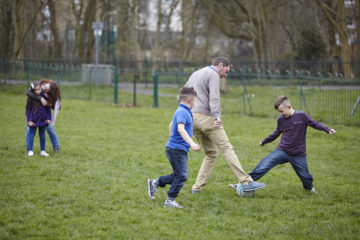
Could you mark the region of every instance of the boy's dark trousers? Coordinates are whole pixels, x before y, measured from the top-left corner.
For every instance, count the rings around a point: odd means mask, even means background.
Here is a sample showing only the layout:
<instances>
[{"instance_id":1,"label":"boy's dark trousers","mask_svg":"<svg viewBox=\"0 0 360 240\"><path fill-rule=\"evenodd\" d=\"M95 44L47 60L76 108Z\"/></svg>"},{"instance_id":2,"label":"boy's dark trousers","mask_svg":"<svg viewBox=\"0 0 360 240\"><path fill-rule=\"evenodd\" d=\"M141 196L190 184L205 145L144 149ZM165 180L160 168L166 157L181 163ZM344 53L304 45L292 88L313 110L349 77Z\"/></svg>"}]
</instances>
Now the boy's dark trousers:
<instances>
[{"instance_id":1,"label":"boy's dark trousers","mask_svg":"<svg viewBox=\"0 0 360 240\"><path fill-rule=\"evenodd\" d=\"M167 183L168 184L172 184L168 192L168 197L174 199L177 197L180 191L187 180L188 176L187 156L187 152L179 149L174 149L167 147L166 148L166 155L172 167L173 171L173 173L168 175L159 177L158 180L158 186L161 187L165 187Z\"/></svg>"}]
</instances>

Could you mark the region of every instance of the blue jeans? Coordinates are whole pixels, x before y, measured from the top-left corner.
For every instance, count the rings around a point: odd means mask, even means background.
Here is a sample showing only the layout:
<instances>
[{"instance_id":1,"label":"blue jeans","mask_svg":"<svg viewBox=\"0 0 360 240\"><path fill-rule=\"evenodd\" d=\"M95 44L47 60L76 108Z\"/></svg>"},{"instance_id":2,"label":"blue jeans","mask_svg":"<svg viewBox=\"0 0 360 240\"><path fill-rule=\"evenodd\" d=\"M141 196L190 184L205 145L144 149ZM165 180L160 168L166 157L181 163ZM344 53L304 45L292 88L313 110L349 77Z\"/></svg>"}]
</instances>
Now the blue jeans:
<instances>
[{"instance_id":1,"label":"blue jeans","mask_svg":"<svg viewBox=\"0 0 360 240\"><path fill-rule=\"evenodd\" d=\"M168 192L168 197L174 199L177 197L180 191L187 180L188 176L187 156L187 152L182 150L176 149L174 149L166 147L166 155L172 167L173 171L173 173L168 175L159 177L158 180L158 186L161 187L165 187L167 183L168 184L172 184Z\"/></svg>"},{"instance_id":2,"label":"blue jeans","mask_svg":"<svg viewBox=\"0 0 360 240\"><path fill-rule=\"evenodd\" d=\"M52 124L48 124L50 125L46 126L46 130L48 133L50 140L52 144L53 150L57 149L55 148L60 148L58 138L55 130L53 125ZM28 141L29 131L29 126L27 126L26 134L25 139L25 143L27 150L29 147Z\"/></svg>"},{"instance_id":3,"label":"blue jeans","mask_svg":"<svg viewBox=\"0 0 360 240\"><path fill-rule=\"evenodd\" d=\"M29 129L29 133L27 135L28 145L28 149L29 151L33 151L33 145L36 132L37 128L39 129L39 131L40 147L41 151L45 151L45 129L46 127L28 127Z\"/></svg>"},{"instance_id":4,"label":"blue jeans","mask_svg":"<svg viewBox=\"0 0 360 240\"><path fill-rule=\"evenodd\" d=\"M58 138L56 132L54 128L54 125L50 124L46 126L46 130L49 136L53 149L54 151L56 148L60 148Z\"/></svg>"},{"instance_id":5,"label":"blue jeans","mask_svg":"<svg viewBox=\"0 0 360 240\"><path fill-rule=\"evenodd\" d=\"M289 162L302 182L304 188L310 190L313 186L313 177L309 172L307 164L306 157L295 156L291 156L279 149L277 149L271 153L260 162L249 175L253 178L254 182L266 174L269 170L276 166L280 164L285 164L283 163Z\"/></svg>"}]
</instances>

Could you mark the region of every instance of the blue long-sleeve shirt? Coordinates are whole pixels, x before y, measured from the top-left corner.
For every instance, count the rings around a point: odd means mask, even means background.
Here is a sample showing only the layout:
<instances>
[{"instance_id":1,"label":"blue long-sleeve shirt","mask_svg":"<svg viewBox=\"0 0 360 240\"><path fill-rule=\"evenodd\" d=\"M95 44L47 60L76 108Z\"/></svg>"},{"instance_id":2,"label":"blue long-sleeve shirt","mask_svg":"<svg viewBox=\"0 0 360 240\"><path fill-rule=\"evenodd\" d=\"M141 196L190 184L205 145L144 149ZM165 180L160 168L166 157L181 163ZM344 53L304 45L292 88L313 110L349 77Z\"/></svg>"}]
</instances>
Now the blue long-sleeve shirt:
<instances>
[{"instance_id":1,"label":"blue long-sleeve shirt","mask_svg":"<svg viewBox=\"0 0 360 240\"><path fill-rule=\"evenodd\" d=\"M175 149L179 149L188 152L189 150L190 145L184 140L178 131L178 124L181 123L185 125L185 129L189 136L192 138L193 132L193 118L192 113L188 107L182 104L180 104L177 109L173 116L172 123L171 134L167 143L166 146Z\"/></svg>"},{"instance_id":2,"label":"blue long-sleeve shirt","mask_svg":"<svg viewBox=\"0 0 360 240\"><path fill-rule=\"evenodd\" d=\"M281 134L282 134L281 140L278 146L278 148L290 155L295 156L306 156L306 137L307 125L315 129L322 130L328 133L330 130L330 128L320 122L314 120L308 115L302 111L295 111L294 114L287 118L283 117L282 115L278 117L277 122L277 126L276 130L262 141L262 144L266 144L273 141Z\"/></svg>"}]
</instances>

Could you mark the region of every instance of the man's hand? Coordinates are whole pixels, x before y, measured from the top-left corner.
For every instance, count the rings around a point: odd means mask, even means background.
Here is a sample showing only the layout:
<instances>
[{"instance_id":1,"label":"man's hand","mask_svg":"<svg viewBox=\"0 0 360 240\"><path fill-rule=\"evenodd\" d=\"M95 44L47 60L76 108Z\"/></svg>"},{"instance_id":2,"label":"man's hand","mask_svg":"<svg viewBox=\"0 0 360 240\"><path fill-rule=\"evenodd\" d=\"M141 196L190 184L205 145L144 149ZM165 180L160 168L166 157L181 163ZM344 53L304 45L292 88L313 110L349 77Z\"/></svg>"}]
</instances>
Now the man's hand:
<instances>
[{"instance_id":1,"label":"man's hand","mask_svg":"<svg viewBox=\"0 0 360 240\"><path fill-rule=\"evenodd\" d=\"M47 106L48 104L45 98L41 97L41 102L43 106Z\"/></svg>"},{"instance_id":2,"label":"man's hand","mask_svg":"<svg viewBox=\"0 0 360 240\"><path fill-rule=\"evenodd\" d=\"M28 127L29 125L30 127L35 125L35 123L31 121L29 121L28 123Z\"/></svg>"},{"instance_id":3,"label":"man's hand","mask_svg":"<svg viewBox=\"0 0 360 240\"><path fill-rule=\"evenodd\" d=\"M216 120L215 118L214 126L215 124L215 128L219 128L220 127L222 123L221 119L217 118Z\"/></svg>"}]
</instances>

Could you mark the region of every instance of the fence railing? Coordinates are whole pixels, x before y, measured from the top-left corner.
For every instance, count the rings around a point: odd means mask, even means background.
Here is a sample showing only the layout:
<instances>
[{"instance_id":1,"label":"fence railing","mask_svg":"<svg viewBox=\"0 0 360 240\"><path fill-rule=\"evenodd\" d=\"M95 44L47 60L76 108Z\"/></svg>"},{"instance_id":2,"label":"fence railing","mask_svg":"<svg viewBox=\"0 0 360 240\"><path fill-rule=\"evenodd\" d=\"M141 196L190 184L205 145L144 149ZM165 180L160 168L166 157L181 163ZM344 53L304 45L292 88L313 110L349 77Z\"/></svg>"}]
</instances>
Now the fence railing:
<instances>
[{"instance_id":1,"label":"fence railing","mask_svg":"<svg viewBox=\"0 0 360 240\"><path fill-rule=\"evenodd\" d=\"M192 72L207 64L203 63L156 63L133 61L116 61L96 66L88 63L59 61L16 61L5 59L0 59L0 80L14 82L29 86L32 81L44 78L54 79L61 87L62 97L120 103L132 106L143 106L164 107L177 105L175 99L178 88L184 84ZM233 68L226 81L227 89L223 89L222 102L222 112L230 114L243 114L262 117L276 117L277 113L273 108L273 103L277 96L286 95L290 98L295 109L302 110L310 114L313 118L323 122L356 126L360 126L360 79L355 77L345 79L342 74L332 74L328 72L303 69L262 69L247 66L243 68ZM304 62L301 66L307 66Z\"/></svg>"}]
</instances>

